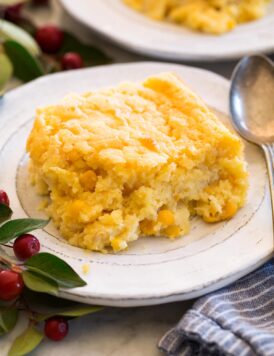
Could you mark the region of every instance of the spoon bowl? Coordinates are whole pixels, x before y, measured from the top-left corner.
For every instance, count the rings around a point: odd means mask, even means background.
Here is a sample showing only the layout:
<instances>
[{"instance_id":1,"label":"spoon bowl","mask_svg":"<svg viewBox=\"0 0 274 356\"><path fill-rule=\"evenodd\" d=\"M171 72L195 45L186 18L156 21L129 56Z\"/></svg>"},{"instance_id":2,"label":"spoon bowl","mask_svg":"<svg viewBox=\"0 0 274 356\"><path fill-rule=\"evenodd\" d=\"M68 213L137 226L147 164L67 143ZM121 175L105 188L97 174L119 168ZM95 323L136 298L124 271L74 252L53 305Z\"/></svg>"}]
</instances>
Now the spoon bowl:
<instances>
[{"instance_id":1,"label":"spoon bowl","mask_svg":"<svg viewBox=\"0 0 274 356\"><path fill-rule=\"evenodd\" d=\"M237 131L247 140L257 144L274 143L274 64L266 57L258 55L255 56L245 57L237 66L232 76L232 81L230 95L230 107L233 124Z\"/></svg>"},{"instance_id":2,"label":"spoon bowl","mask_svg":"<svg viewBox=\"0 0 274 356\"><path fill-rule=\"evenodd\" d=\"M270 190L272 201L272 213L274 222L274 65L267 57L259 55L254 55L242 59L236 67L233 73L230 92L230 110L232 118L232 122L234 127L243 138L262 147L266 158L270 184Z\"/></svg>"}]
</instances>

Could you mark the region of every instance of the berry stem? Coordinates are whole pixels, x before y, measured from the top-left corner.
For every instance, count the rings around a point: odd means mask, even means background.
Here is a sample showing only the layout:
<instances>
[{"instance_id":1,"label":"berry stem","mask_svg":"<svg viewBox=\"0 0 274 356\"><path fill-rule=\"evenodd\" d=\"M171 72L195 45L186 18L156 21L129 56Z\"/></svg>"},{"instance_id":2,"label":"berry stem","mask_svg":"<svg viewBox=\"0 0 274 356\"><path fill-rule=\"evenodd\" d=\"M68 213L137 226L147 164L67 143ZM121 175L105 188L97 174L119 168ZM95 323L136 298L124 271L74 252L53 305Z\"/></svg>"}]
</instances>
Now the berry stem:
<instances>
[{"instance_id":1,"label":"berry stem","mask_svg":"<svg viewBox=\"0 0 274 356\"><path fill-rule=\"evenodd\" d=\"M6 247L9 248L13 248L13 246L12 245L2 244L1 245Z\"/></svg>"},{"instance_id":2,"label":"berry stem","mask_svg":"<svg viewBox=\"0 0 274 356\"><path fill-rule=\"evenodd\" d=\"M13 265L12 264L12 262L5 258L1 256L0 257L0 261L9 266Z\"/></svg>"},{"instance_id":3,"label":"berry stem","mask_svg":"<svg viewBox=\"0 0 274 356\"><path fill-rule=\"evenodd\" d=\"M23 271L21 267L15 264L12 264L11 269L12 270L15 272L19 273L23 273L21 272Z\"/></svg>"},{"instance_id":4,"label":"berry stem","mask_svg":"<svg viewBox=\"0 0 274 356\"><path fill-rule=\"evenodd\" d=\"M1 262L8 266L12 270L15 272L20 273L22 273L23 270L22 269L19 265L15 264L11 261L1 256L0 257L0 262Z\"/></svg>"},{"instance_id":5,"label":"berry stem","mask_svg":"<svg viewBox=\"0 0 274 356\"><path fill-rule=\"evenodd\" d=\"M27 301L23 295L21 295L20 299L21 305L22 308L23 306L23 310L27 312L30 325L31 324L35 325L39 322L36 319L36 315L37 313L31 309Z\"/></svg>"}]
</instances>

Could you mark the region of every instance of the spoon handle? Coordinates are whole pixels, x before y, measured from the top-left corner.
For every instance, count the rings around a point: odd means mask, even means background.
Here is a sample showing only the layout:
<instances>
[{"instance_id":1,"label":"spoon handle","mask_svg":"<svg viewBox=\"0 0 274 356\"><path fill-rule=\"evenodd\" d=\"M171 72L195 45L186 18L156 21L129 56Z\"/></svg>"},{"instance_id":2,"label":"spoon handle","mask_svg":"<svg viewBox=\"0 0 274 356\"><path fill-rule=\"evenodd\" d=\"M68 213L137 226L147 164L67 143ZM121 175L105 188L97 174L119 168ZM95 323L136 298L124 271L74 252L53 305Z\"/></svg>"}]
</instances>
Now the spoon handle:
<instances>
[{"instance_id":1,"label":"spoon handle","mask_svg":"<svg viewBox=\"0 0 274 356\"><path fill-rule=\"evenodd\" d=\"M268 171L270 186L270 190L272 205L273 225L273 231L274 229L274 146L270 144L263 144L262 147L264 151L266 159Z\"/></svg>"}]
</instances>

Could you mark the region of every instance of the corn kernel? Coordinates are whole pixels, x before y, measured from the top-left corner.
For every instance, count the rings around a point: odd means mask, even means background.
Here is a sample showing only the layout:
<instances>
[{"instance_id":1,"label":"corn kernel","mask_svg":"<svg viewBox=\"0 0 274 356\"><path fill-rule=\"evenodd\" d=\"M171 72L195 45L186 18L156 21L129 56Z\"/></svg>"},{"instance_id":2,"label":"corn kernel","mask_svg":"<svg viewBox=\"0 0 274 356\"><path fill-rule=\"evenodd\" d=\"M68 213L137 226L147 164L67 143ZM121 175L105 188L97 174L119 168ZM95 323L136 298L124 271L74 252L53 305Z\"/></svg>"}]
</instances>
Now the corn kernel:
<instances>
[{"instance_id":1,"label":"corn kernel","mask_svg":"<svg viewBox=\"0 0 274 356\"><path fill-rule=\"evenodd\" d=\"M82 265L82 270L84 274L89 274L90 270L90 264L86 263Z\"/></svg>"},{"instance_id":2,"label":"corn kernel","mask_svg":"<svg viewBox=\"0 0 274 356\"><path fill-rule=\"evenodd\" d=\"M173 225L175 221L174 215L172 211L165 209L163 210L161 210L158 214L158 221L163 224L166 225Z\"/></svg>"},{"instance_id":3,"label":"corn kernel","mask_svg":"<svg viewBox=\"0 0 274 356\"><path fill-rule=\"evenodd\" d=\"M116 252L121 251L121 250L126 249L127 245L127 243L123 240L120 239L120 238L116 238L111 241L111 245L115 253Z\"/></svg>"},{"instance_id":4,"label":"corn kernel","mask_svg":"<svg viewBox=\"0 0 274 356\"><path fill-rule=\"evenodd\" d=\"M72 217L78 217L80 213L86 209L87 208L87 204L84 202L80 200L76 200L70 204L69 213Z\"/></svg>"},{"instance_id":5,"label":"corn kernel","mask_svg":"<svg viewBox=\"0 0 274 356\"><path fill-rule=\"evenodd\" d=\"M80 178L80 182L84 189L88 191L93 191L96 185L97 180L97 176L96 175L92 170L89 170L84 173L81 174Z\"/></svg>"},{"instance_id":6,"label":"corn kernel","mask_svg":"<svg viewBox=\"0 0 274 356\"><path fill-rule=\"evenodd\" d=\"M212 223L220 221L220 216L217 214L213 215L205 215L203 216L203 220L208 223Z\"/></svg>"},{"instance_id":7,"label":"corn kernel","mask_svg":"<svg viewBox=\"0 0 274 356\"><path fill-rule=\"evenodd\" d=\"M148 220L144 220L140 222L140 226L141 232L145 235L152 235L155 231L155 222Z\"/></svg>"},{"instance_id":8,"label":"corn kernel","mask_svg":"<svg viewBox=\"0 0 274 356\"><path fill-rule=\"evenodd\" d=\"M139 140L143 146L152 151L153 151L157 152L158 151L157 146L155 142L152 138L140 138Z\"/></svg>"},{"instance_id":9,"label":"corn kernel","mask_svg":"<svg viewBox=\"0 0 274 356\"><path fill-rule=\"evenodd\" d=\"M173 238L177 237L179 236L181 231L179 227L175 225L170 225L172 226L168 226L164 231L164 232L168 237Z\"/></svg>"},{"instance_id":10,"label":"corn kernel","mask_svg":"<svg viewBox=\"0 0 274 356\"><path fill-rule=\"evenodd\" d=\"M237 213L238 208L237 203L236 205L235 203L230 201L226 203L223 214L223 218L226 219L230 218L235 215L236 211Z\"/></svg>"}]
</instances>

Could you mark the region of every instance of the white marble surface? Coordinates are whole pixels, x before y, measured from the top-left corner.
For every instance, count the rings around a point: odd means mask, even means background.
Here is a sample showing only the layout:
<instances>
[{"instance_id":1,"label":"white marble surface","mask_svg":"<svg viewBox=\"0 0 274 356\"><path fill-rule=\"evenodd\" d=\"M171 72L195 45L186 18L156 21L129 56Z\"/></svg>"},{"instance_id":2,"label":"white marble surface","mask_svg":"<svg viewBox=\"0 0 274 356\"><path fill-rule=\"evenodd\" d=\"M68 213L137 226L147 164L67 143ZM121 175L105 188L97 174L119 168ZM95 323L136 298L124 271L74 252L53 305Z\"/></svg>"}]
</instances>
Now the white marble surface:
<instances>
[{"instance_id":1,"label":"white marble surface","mask_svg":"<svg viewBox=\"0 0 274 356\"><path fill-rule=\"evenodd\" d=\"M44 341L37 350L32 352L31 355L36 356L72 356L79 355L84 356L88 355L97 356L156 356L161 354L156 347L159 340L167 330L176 324L185 311L189 308L192 302L191 301L151 307L122 309L108 308L99 313L74 320L70 322L70 333L64 342L56 343L48 341ZM146 58L137 56L115 47L103 39L98 38L83 26L74 20L64 12L59 5L57 0L53 0L53 7L51 11L37 11L35 17L37 24L53 23L60 24L65 28L76 34L85 41L95 43L105 50L118 62L124 62L144 60L149 60ZM202 67L216 72L227 77L231 75L235 62L226 62L222 63L188 63L188 64ZM26 323L26 319L22 316L15 330L6 337L0 339L0 352L1 356L7 355L12 339L18 335ZM15 81L12 86L19 85Z\"/></svg>"},{"instance_id":2,"label":"white marble surface","mask_svg":"<svg viewBox=\"0 0 274 356\"><path fill-rule=\"evenodd\" d=\"M37 350L32 352L31 356L91 356L159 356L162 354L157 348L157 343L164 333L176 323L187 308L191 305L190 302L184 302L152 307L120 309L118 308L106 308L105 310L95 314L70 321L70 333L63 342L43 341ZM6 356L12 340L22 329L26 324L26 320L22 317L16 329L7 337L0 339L0 352L1 356Z\"/></svg>"}]
</instances>

